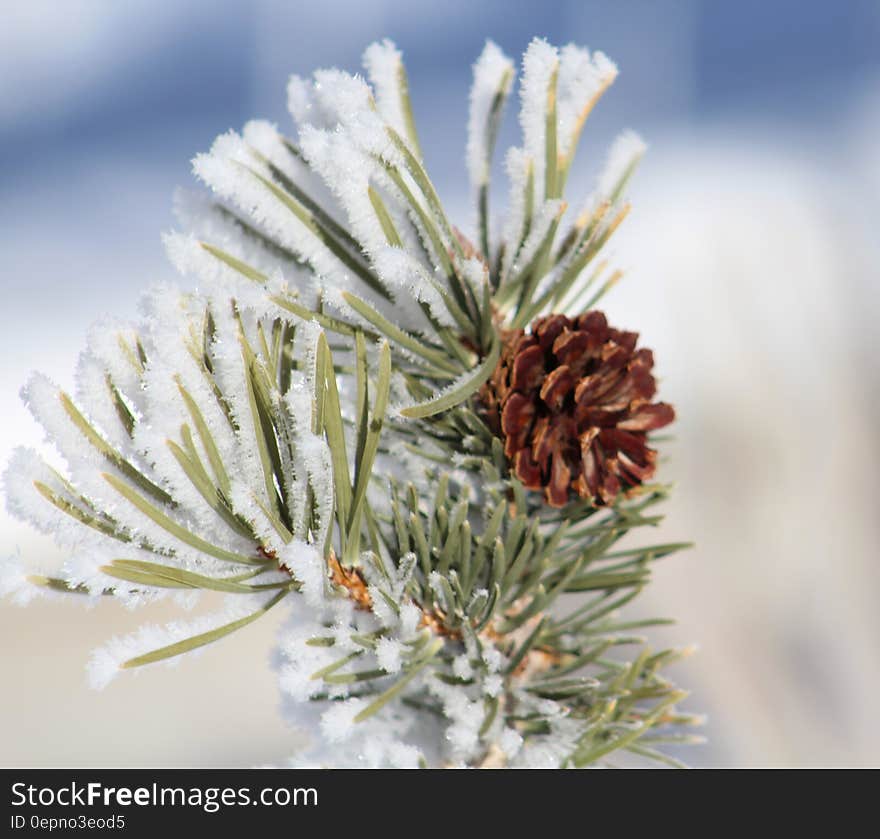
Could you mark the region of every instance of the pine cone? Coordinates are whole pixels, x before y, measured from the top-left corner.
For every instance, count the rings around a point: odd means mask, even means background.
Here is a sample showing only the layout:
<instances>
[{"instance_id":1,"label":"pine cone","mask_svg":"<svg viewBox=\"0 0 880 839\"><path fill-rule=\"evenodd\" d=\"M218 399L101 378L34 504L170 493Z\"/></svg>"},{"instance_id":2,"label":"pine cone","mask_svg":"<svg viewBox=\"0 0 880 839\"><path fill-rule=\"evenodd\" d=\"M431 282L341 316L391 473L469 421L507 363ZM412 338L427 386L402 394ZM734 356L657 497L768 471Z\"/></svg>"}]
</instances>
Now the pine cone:
<instances>
[{"instance_id":1,"label":"pine cone","mask_svg":"<svg viewBox=\"0 0 880 839\"><path fill-rule=\"evenodd\" d=\"M618 495L650 478L655 470L657 452L647 446L647 433L673 422L675 410L667 403L651 403L657 387L652 373L653 355L649 349L636 349L638 334L610 328L603 313L592 310L573 319L559 313L536 319L528 332L517 330L503 334L504 350L492 376L479 393L489 426L504 441L505 451L518 478L530 489L543 489L549 505L562 508L574 493L599 505L611 504Z\"/></svg>"}]
</instances>

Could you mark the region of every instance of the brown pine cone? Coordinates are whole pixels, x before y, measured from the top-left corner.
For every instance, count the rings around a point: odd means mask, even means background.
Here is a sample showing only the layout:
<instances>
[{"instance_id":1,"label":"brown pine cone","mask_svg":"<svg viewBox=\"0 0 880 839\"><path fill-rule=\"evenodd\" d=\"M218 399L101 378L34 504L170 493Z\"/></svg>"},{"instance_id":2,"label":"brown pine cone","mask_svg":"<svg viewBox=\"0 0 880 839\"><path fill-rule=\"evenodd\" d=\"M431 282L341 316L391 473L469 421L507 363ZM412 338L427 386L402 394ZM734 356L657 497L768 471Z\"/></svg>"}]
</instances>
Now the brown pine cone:
<instances>
[{"instance_id":1,"label":"brown pine cone","mask_svg":"<svg viewBox=\"0 0 880 839\"><path fill-rule=\"evenodd\" d=\"M504 442L506 454L516 475L528 489L543 489L548 503L554 507L564 507L573 492L597 505L611 504L620 492L641 484L655 473L657 452L647 446L647 433L674 421L674 409L668 404L651 402L656 391L651 350L636 349L637 333L612 329L601 312L589 311L573 319L557 313L534 320L528 333L518 329L504 334L504 348L494 373L478 394L490 427Z\"/></svg>"}]
</instances>

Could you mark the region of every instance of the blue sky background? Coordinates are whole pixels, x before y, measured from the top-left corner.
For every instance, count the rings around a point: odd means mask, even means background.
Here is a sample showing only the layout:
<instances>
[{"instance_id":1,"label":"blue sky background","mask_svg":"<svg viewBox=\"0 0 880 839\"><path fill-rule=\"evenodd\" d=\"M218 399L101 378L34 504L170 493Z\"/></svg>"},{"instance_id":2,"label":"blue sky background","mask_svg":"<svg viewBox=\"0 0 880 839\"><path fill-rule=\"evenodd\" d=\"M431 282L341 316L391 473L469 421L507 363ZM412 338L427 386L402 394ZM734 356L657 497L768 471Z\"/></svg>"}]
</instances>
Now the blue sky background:
<instances>
[{"instance_id":1,"label":"blue sky background","mask_svg":"<svg viewBox=\"0 0 880 839\"><path fill-rule=\"evenodd\" d=\"M622 76L593 119L587 141L598 152L621 126L636 126L650 141L666 129L685 130L747 118L769 130L798 137L798 151L812 150L829 172L846 165L838 136L854 102L880 73L880 3L861 0L834 3L746 0L732 4L694 0L610 2L413 2L325 0L319 4L273 0L250 2L48 2L6 3L0 46L0 224L4 230L76 228L93 246L71 265L56 247L30 254L27 280L17 264L3 280L5 290L33 289L35 280L66 303L87 302L75 290L86 283L124 304L130 285L116 271L110 250L124 257L119 272L131 268L130 248L135 246L142 270L166 271L156 230L170 224L170 194L175 185L190 183L188 159L220 132L258 114L286 126L284 83L289 74L332 64L358 70L364 44L390 35L405 52L428 161L447 199L460 200L465 193L462 154L470 66L487 36L518 56L534 34L600 47L620 64ZM135 191L124 173L147 178ZM65 283L55 277L76 267L76 276ZM512 118L506 126L512 139L515 127Z\"/></svg>"}]
</instances>

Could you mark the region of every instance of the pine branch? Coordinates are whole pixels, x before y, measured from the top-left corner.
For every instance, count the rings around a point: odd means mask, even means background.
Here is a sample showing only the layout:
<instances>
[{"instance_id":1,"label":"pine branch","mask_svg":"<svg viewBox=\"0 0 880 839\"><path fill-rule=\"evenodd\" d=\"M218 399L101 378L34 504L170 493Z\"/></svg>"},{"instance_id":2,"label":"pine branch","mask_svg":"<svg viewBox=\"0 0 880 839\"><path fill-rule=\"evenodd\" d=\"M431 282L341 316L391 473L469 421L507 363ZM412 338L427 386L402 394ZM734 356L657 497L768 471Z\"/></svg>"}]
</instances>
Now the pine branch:
<instances>
[{"instance_id":1,"label":"pine branch","mask_svg":"<svg viewBox=\"0 0 880 839\"><path fill-rule=\"evenodd\" d=\"M662 619L628 619L619 614L649 583L654 563L690 545L641 538L663 520L655 509L670 489L655 483L657 431L675 418L671 406L654 401L653 357L632 333L612 327L593 306L621 279L601 255L629 209L624 192L645 147L633 133L616 141L594 193L570 223L565 188L586 118L617 74L605 55L534 40L524 55L519 114L524 143L506 156L512 198L501 238L491 241L490 175L502 114L513 84L514 63L490 42L474 67L467 155L477 222L473 243L452 224L424 164L401 55L389 40L369 47L364 60L371 83L335 69L291 81L288 93L299 136L290 139L264 121L221 136L193 168L214 195L179 205L186 232L165 238L171 260L207 291L189 296L161 288L150 296L141 328L96 335L81 365L93 373L74 399L37 375L24 398L67 462L66 475L24 449L16 454L5 479L11 512L54 534L73 556L57 574L5 573L3 590L118 597L133 605L208 591L226 596L221 613L112 640L92 657L92 680L101 687L120 670L171 660L243 629L283 601L291 616L278 644L279 685L294 709L313 709L326 749L302 760L343 766L365 752L379 765L590 765L622 751L648 761L680 765L660 751L665 742L691 742L680 730L699 721L675 709L685 696L662 673L683 651L652 651L641 631L670 623Z\"/></svg>"}]
</instances>

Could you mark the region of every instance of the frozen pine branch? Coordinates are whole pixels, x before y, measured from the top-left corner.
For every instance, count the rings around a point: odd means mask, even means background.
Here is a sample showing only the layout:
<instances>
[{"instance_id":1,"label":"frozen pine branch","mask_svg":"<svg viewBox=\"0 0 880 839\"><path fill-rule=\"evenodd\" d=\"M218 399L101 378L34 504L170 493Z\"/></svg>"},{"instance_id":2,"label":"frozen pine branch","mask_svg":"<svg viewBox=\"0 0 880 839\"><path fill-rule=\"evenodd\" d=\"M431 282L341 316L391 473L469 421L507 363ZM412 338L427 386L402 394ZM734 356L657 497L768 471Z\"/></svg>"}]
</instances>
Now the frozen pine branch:
<instances>
[{"instance_id":1,"label":"frozen pine branch","mask_svg":"<svg viewBox=\"0 0 880 839\"><path fill-rule=\"evenodd\" d=\"M490 41L474 66L466 159L474 196L476 229L465 235L447 215L423 162L402 55L389 40L369 46L363 58L369 81L333 68L290 81L287 94L295 130L289 135L260 120L223 135L192 166L208 192L177 196L180 230L165 236L169 257L205 291L187 295L164 286L149 294L139 326L99 325L79 362L77 391L71 396L36 374L23 396L61 458L52 466L29 450L16 451L4 477L10 511L53 535L70 554L60 571L38 573L10 560L0 577L4 594L119 598L138 606L169 596L187 608L204 590L224 595L221 612L114 639L92 656L92 683L102 687L120 671L174 660L246 627L274 607L289 611L274 658L286 713L311 739L291 760L305 765L578 767L607 763L620 754L675 764L660 751L664 743L689 741L693 717L676 709L684 696L663 673L684 652L649 649L642 631L667 621L629 620L620 613L649 582L653 564L687 546L626 537L657 525L668 487L656 482L657 454L650 434L673 420L673 408L657 400L652 355L633 333L612 327L594 307L620 276L600 255L628 211L624 190L645 146L632 132L617 140L592 195L572 214L564 192L584 122L618 71L603 53L533 41L524 57L519 91L522 144L504 155L511 188L507 219L490 224L490 176L500 121L514 84L514 64Z\"/></svg>"}]
</instances>

